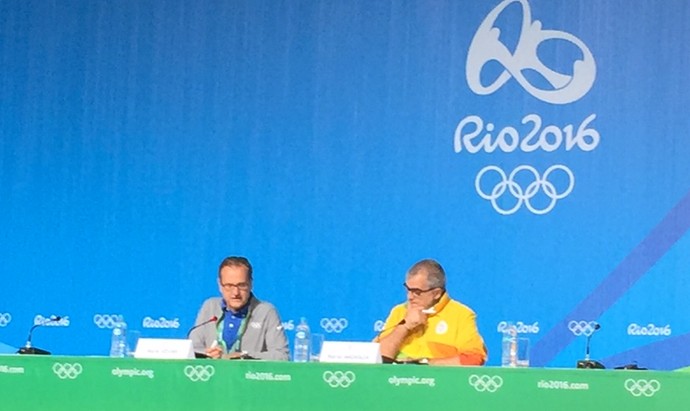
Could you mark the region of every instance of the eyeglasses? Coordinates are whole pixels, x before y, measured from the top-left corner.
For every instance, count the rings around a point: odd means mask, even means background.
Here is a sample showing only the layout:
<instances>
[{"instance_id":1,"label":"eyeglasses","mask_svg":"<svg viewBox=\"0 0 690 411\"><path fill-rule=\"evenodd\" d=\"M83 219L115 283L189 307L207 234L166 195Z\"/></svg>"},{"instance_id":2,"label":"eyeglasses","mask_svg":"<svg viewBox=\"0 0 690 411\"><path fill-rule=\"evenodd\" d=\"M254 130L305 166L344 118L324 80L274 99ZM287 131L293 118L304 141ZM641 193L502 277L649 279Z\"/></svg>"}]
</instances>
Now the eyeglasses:
<instances>
[{"instance_id":1,"label":"eyeglasses","mask_svg":"<svg viewBox=\"0 0 690 411\"><path fill-rule=\"evenodd\" d=\"M421 296L423 294L436 289L440 287L438 287L431 288L424 290L416 288L410 288L406 283L402 283L407 292L417 297Z\"/></svg>"},{"instance_id":2,"label":"eyeglasses","mask_svg":"<svg viewBox=\"0 0 690 411\"><path fill-rule=\"evenodd\" d=\"M242 283L235 284L229 283L222 283L221 286L225 291L232 291L234 287L235 288L236 288L240 291L245 291L249 290L250 286L250 284L245 282Z\"/></svg>"}]
</instances>

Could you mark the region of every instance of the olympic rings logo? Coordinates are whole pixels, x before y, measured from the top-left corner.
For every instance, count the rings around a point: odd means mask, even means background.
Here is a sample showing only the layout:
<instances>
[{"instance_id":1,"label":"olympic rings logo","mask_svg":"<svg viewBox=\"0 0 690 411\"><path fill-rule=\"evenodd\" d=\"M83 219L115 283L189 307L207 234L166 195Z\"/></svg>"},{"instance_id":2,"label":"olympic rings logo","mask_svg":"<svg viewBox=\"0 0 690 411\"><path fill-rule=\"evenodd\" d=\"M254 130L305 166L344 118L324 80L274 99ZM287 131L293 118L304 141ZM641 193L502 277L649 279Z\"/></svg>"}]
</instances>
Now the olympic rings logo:
<instances>
[{"instance_id":1,"label":"olympic rings logo","mask_svg":"<svg viewBox=\"0 0 690 411\"><path fill-rule=\"evenodd\" d=\"M324 381L332 388L347 388L355 382L356 376L354 372L350 371L325 371L322 377Z\"/></svg>"},{"instance_id":2,"label":"olympic rings logo","mask_svg":"<svg viewBox=\"0 0 690 411\"><path fill-rule=\"evenodd\" d=\"M592 335L596 329L595 326L598 324L594 321L570 321L568 325L569 330L576 336L582 336L580 335L588 336Z\"/></svg>"},{"instance_id":3,"label":"olympic rings logo","mask_svg":"<svg viewBox=\"0 0 690 411\"><path fill-rule=\"evenodd\" d=\"M639 380L627 379L624 383L625 389L629 391L633 396L638 397L643 395L647 397L651 397L660 390L661 386L660 382L654 379L650 380L640 379Z\"/></svg>"},{"instance_id":4,"label":"olympic rings logo","mask_svg":"<svg viewBox=\"0 0 690 411\"><path fill-rule=\"evenodd\" d=\"M330 333L341 333L348 325L347 319L343 318L322 318L320 322L321 327L323 328L325 332Z\"/></svg>"},{"instance_id":5,"label":"olympic rings logo","mask_svg":"<svg viewBox=\"0 0 690 411\"><path fill-rule=\"evenodd\" d=\"M97 327L102 329L106 328L111 330L117 322L122 322L122 315L96 314L93 318L94 323Z\"/></svg>"},{"instance_id":6,"label":"olympic rings logo","mask_svg":"<svg viewBox=\"0 0 690 411\"><path fill-rule=\"evenodd\" d=\"M12 318L11 314L9 313L0 313L0 327L4 327L8 325L11 322Z\"/></svg>"},{"instance_id":7,"label":"olympic rings logo","mask_svg":"<svg viewBox=\"0 0 690 411\"><path fill-rule=\"evenodd\" d=\"M516 168L508 175L499 167L492 165L487 166L480 170L475 179L475 188L481 198L491 201L492 207L501 215L511 215L518 211L524 203L528 210L537 215L542 215L551 211L555 206L557 201L566 197L573 191L575 179L572 172L568 167L559 164L549 167L541 177L534 167L527 165L521 165ZM566 174L568 183L566 188L560 192L549 178L553 172L560 170ZM491 171L496 172L501 179L488 193L483 190L481 182L486 174ZM543 208L536 208L532 203L532 199L542 191L550 200ZM497 201L507 192L517 200L511 208L503 208ZM532 175L525 189L516 181L516 177L522 170Z\"/></svg>"},{"instance_id":8,"label":"olympic rings logo","mask_svg":"<svg viewBox=\"0 0 690 411\"><path fill-rule=\"evenodd\" d=\"M209 365L204 366L200 365L195 366L189 365L184 368L184 375L188 378L193 382L201 381L202 382L208 382L215 373L215 369L213 366Z\"/></svg>"},{"instance_id":9,"label":"olympic rings logo","mask_svg":"<svg viewBox=\"0 0 690 411\"><path fill-rule=\"evenodd\" d=\"M478 375L472 374L468 379L469 384L478 392L488 392L492 393L500 389L503 384L503 379L499 376Z\"/></svg>"},{"instance_id":10,"label":"olympic rings logo","mask_svg":"<svg viewBox=\"0 0 690 411\"><path fill-rule=\"evenodd\" d=\"M56 376L61 379L75 379L82 373L83 369L81 363L54 363L52 369Z\"/></svg>"}]
</instances>

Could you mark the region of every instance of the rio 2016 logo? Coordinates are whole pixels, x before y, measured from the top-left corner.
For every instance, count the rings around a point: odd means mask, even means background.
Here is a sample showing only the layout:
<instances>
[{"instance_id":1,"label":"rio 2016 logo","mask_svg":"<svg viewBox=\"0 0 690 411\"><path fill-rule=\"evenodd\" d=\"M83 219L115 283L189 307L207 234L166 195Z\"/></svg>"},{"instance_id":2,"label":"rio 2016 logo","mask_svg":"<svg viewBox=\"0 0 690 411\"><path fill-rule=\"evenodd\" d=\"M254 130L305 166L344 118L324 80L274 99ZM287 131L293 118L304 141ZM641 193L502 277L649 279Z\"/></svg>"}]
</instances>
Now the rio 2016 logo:
<instances>
[{"instance_id":1,"label":"rio 2016 logo","mask_svg":"<svg viewBox=\"0 0 690 411\"><path fill-rule=\"evenodd\" d=\"M538 334L540 331L539 323L538 321L531 324L519 321L512 325L515 327L515 332L519 334ZM507 332L510 324L506 321L500 321L497 326L497 332L502 333Z\"/></svg>"},{"instance_id":2,"label":"rio 2016 logo","mask_svg":"<svg viewBox=\"0 0 690 411\"><path fill-rule=\"evenodd\" d=\"M672 334L672 330L670 324L663 326L658 326L652 323L646 325L639 325L636 323L631 323L627 329L627 334L631 336L669 336Z\"/></svg>"},{"instance_id":3,"label":"rio 2016 logo","mask_svg":"<svg viewBox=\"0 0 690 411\"><path fill-rule=\"evenodd\" d=\"M466 64L466 73L468 85L473 92L480 95L492 94L513 78L530 94L545 102L555 104L567 104L579 100L592 88L596 75L596 65L591 51L581 40L572 34L556 30L543 30L539 20L532 21L529 3L525 0L505 0L489 13L478 29L469 48ZM559 73L546 66L539 58L537 51L540 44L552 40L560 40L571 43L581 51L583 58L573 62L573 75ZM499 39L500 30L494 26L497 19L511 3L519 3L522 8L523 19L521 23L520 38L513 54ZM481 71L489 61L498 61L505 69L489 86L484 86L481 81ZM530 83L523 73L527 69L536 71L554 88L551 90L541 89Z\"/></svg>"},{"instance_id":4,"label":"rio 2016 logo","mask_svg":"<svg viewBox=\"0 0 690 411\"><path fill-rule=\"evenodd\" d=\"M475 33L468 50L466 64L466 80L471 91L478 95L492 95L513 78L530 95L548 104L563 105L577 102L590 91L596 78L596 64L593 54L583 41L574 35L563 31L543 28L541 21L532 19L532 12L528 0L505 0L488 13ZM522 117L521 126L499 125L494 121L486 121L476 114L468 115L459 122L455 130L453 142L455 152L473 154L481 152L490 153L497 151L508 153L519 151L526 153L541 151L549 153L559 150L567 152L578 150L589 152L598 147L601 137L593 124L597 116L593 113L580 120L566 124L550 124L535 112ZM536 215L548 214L556 206L556 202L570 195L575 186L575 175L565 163L545 168L543 172L528 164L523 164L511 170L505 170L495 165L488 165L480 170L475 179L475 188L479 197L489 201L496 212L503 215L511 215L523 208ZM547 41L560 41L578 49L582 57L573 61L571 74L565 74L548 67L538 56L539 45ZM515 3L520 6L522 14L519 37L513 52L500 40L501 30L494 25L507 7ZM491 62L497 62L504 68L495 79L484 85L482 74L485 66ZM541 88L533 84L522 74L527 70L538 73L551 88ZM560 170L564 176L560 187L549 179L552 170ZM533 176L532 180L521 183L514 178L522 170ZM498 183L484 182L487 173L502 177Z\"/></svg>"}]
</instances>

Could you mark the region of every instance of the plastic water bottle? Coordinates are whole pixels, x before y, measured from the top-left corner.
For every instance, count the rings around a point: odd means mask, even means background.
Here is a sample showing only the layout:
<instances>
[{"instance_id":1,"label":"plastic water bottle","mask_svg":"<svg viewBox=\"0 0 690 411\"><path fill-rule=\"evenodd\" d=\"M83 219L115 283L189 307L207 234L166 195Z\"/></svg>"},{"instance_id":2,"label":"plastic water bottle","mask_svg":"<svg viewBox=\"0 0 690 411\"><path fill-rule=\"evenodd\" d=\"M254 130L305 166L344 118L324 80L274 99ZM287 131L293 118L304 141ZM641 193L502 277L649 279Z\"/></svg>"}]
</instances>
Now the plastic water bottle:
<instances>
[{"instance_id":1,"label":"plastic water bottle","mask_svg":"<svg viewBox=\"0 0 690 411\"><path fill-rule=\"evenodd\" d=\"M114 323L112 330L111 344L110 351L110 357L125 357L127 354L127 342L126 338L127 329L127 325L121 317L119 320Z\"/></svg>"},{"instance_id":2,"label":"plastic water bottle","mask_svg":"<svg viewBox=\"0 0 690 411\"><path fill-rule=\"evenodd\" d=\"M502 367L517 367L517 327L511 322L509 322L503 332L502 345L502 352L501 363Z\"/></svg>"},{"instance_id":3,"label":"plastic water bottle","mask_svg":"<svg viewBox=\"0 0 690 411\"><path fill-rule=\"evenodd\" d=\"M293 357L293 362L308 362L310 355L310 345L311 339L310 330L306 320L303 316L298 325L297 324L294 342Z\"/></svg>"}]
</instances>

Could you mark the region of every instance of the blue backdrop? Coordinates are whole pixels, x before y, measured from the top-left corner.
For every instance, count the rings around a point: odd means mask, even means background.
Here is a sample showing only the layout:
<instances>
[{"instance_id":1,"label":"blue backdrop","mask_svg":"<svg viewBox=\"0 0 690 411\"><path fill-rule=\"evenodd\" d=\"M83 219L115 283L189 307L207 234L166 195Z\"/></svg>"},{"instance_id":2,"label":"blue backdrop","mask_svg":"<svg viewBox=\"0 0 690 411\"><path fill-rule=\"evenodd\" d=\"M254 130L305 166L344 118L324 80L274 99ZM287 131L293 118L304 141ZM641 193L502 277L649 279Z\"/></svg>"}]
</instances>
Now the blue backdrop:
<instances>
[{"instance_id":1,"label":"blue backdrop","mask_svg":"<svg viewBox=\"0 0 690 411\"><path fill-rule=\"evenodd\" d=\"M686 301L690 286L690 159L689 130L690 3L683 1L614 0L597 2L568 0L386 1L73 1L12 0L0 2L0 341L20 347L30 325L56 314L64 318L53 327L36 330L34 344L61 354L106 354L109 347L109 319L120 314L146 337L184 336L204 298L217 294L216 267L226 255L245 255L255 264L255 294L276 304L289 331L302 315L331 340L370 340L393 305L403 300L404 271L419 258L438 258L448 273L450 295L473 308L490 351L489 365L500 363L500 328L512 320L531 341L534 366L572 366L584 354L585 338L594 320L603 325L593 339L593 355L610 367L637 360L640 366L667 369L690 365L690 327Z\"/></svg>"}]
</instances>

